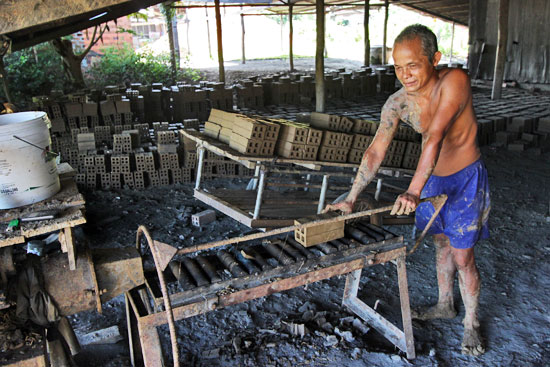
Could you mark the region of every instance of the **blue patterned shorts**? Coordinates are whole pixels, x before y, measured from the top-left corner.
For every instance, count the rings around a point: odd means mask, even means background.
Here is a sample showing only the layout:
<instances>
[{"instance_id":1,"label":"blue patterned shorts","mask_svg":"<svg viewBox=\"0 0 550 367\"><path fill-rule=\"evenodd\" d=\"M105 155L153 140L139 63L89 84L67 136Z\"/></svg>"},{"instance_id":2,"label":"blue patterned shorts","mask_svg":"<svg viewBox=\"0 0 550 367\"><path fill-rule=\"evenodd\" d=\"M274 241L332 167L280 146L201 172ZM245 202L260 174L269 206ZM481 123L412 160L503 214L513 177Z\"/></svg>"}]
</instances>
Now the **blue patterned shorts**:
<instances>
[{"instance_id":1,"label":"blue patterned shorts","mask_svg":"<svg viewBox=\"0 0 550 367\"><path fill-rule=\"evenodd\" d=\"M441 211L428 231L428 234L444 234L449 238L451 246L458 249L467 249L473 247L478 240L489 238L488 219L491 205L489 191L487 171L483 163L480 159L458 172L448 176L431 176L422 191L421 198L431 197L441 194L448 194L448 199ZM423 230L434 213L434 209L431 203L426 202L420 204L416 210L415 220L417 229Z\"/></svg>"}]
</instances>

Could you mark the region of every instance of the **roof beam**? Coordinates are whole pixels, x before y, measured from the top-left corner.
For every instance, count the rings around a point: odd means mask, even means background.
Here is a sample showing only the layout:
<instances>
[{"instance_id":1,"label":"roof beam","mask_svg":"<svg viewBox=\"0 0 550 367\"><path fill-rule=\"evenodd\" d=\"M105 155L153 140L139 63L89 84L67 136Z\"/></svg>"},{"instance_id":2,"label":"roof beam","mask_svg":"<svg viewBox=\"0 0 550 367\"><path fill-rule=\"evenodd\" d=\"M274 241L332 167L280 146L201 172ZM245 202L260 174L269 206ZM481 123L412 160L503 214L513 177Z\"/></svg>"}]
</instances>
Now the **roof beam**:
<instances>
[{"instance_id":1,"label":"roof beam","mask_svg":"<svg viewBox=\"0 0 550 367\"><path fill-rule=\"evenodd\" d=\"M5 35L12 40L11 51L16 51L25 48L60 37L64 36L101 24L111 21L123 16L137 12L141 9L161 2L161 0L134 0L121 2L120 4L96 10L91 12L79 14L74 14L68 17L52 21L45 24L35 25ZM94 19L93 17L106 11L108 13Z\"/></svg>"},{"instance_id":2,"label":"roof beam","mask_svg":"<svg viewBox=\"0 0 550 367\"><path fill-rule=\"evenodd\" d=\"M132 2L128 0L96 0L92 1L86 0L18 0L16 1L4 1L0 2L0 34L11 33L23 29L59 20L79 14L90 13L90 17L101 14L107 7Z\"/></svg>"}]
</instances>

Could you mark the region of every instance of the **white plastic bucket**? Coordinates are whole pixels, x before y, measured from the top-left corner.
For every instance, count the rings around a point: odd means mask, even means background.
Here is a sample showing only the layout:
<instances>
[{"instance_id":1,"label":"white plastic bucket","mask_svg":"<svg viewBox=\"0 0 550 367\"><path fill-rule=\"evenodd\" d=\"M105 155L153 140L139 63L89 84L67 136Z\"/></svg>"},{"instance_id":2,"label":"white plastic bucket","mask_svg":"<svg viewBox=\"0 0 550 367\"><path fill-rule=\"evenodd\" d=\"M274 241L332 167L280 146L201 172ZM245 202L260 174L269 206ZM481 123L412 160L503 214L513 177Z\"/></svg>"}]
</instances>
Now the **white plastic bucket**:
<instances>
[{"instance_id":1,"label":"white plastic bucket","mask_svg":"<svg viewBox=\"0 0 550 367\"><path fill-rule=\"evenodd\" d=\"M50 150L51 140L49 132L49 120L45 112L22 112L10 114L0 115L0 209L8 209L35 203L55 195L61 189L56 165L55 156L46 152ZM15 136L27 142L24 142L14 137Z\"/></svg>"}]
</instances>

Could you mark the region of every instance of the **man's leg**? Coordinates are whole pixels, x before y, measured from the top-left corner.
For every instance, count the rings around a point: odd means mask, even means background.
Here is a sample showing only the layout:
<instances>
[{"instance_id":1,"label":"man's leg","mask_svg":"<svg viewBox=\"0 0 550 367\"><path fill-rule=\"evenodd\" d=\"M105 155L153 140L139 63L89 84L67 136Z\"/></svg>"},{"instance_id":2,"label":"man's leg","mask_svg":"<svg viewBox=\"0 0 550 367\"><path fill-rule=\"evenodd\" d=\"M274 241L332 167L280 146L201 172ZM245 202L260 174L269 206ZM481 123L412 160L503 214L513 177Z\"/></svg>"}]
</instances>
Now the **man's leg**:
<instances>
[{"instance_id":1,"label":"man's leg","mask_svg":"<svg viewBox=\"0 0 550 367\"><path fill-rule=\"evenodd\" d=\"M456 249L452 248L453 257L458 270L460 291L465 308L465 316L463 321L464 327L464 333L462 345L462 353L476 356L484 353L485 349L482 342L479 330L479 323L477 314L479 302L480 286L481 288L479 273L475 262L474 253L474 247L467 249Z\"/></svg>"},{"instance_id":2,"label":"man's leg","mask_svg":"<svg viewBox=\"0 0 550 367\"><path fill-rule=\"evenodd\" d=\"M449 241L448 237L443 234L437 234L433 236L436 249L436 265L439 294L438 303L434 306L422 311L417 311L412 313L412 317L416 319L425 320L439 318L450 319L456 317L457 313L454 307L453 294L454 277L456 272L456 267L453 258L452 248Z\"/></svg>"}]
</instances>

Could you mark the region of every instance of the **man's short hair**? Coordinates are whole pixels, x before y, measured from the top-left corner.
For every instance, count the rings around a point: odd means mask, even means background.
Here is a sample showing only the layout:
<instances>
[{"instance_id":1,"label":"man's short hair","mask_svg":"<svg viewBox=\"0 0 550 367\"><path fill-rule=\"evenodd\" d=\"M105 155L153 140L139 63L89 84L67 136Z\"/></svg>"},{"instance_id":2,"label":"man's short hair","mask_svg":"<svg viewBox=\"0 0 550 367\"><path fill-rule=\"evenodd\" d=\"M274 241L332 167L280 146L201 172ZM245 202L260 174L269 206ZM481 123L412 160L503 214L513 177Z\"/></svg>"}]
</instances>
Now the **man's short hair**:
<instances>
[{"instance_id":1,"label":"man's short hair","mask_svg":"<svg viewBox=\"0 0 550 367\"><path fill-rule=\"evenodd\" d=\"M418 38L421 40L422 48L424 53L428 58L430 62L433 62L434 56L438 50L437 39L436 35L427 27L423 25L419 24L415 24L409 26L402 30L395 40L394 44L400 43L404 41L409 41Z\"/></svg>"}]
</instances>

